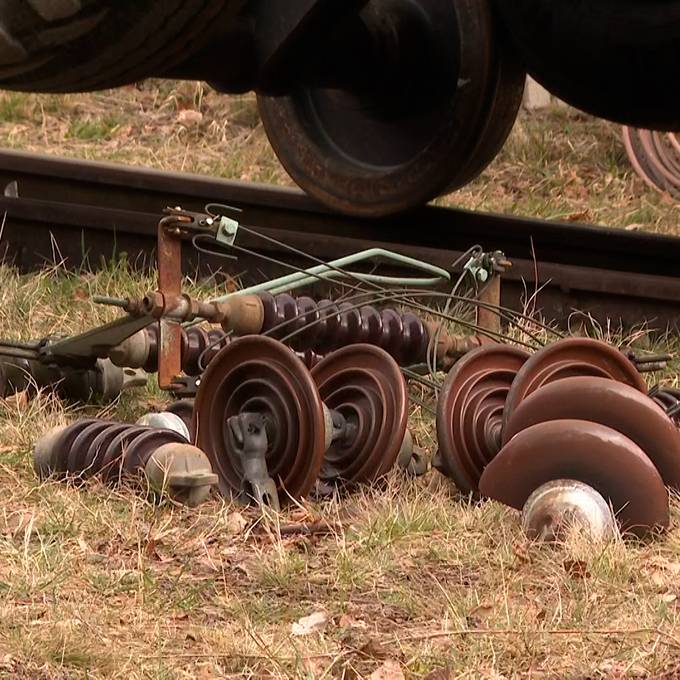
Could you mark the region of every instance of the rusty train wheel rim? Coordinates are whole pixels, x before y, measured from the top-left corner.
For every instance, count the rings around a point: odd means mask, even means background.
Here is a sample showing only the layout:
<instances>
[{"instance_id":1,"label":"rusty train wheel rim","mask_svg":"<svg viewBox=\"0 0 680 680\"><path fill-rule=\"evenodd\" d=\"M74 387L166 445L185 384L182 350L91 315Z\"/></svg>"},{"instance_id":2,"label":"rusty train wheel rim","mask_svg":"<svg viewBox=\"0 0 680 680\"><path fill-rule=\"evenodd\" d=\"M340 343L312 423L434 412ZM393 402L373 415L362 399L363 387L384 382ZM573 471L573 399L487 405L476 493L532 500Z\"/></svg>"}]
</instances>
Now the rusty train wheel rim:
<instances>
[{"instance_id":1,"label":"rusty train wheel rim","mask_svg":"<svg viewBox=\"0 0 680 680\"><path fill-rule=\"evenodd\" d=\"M440 467L444 474L452 478L459 490L465 493L476 493L483 468L493 459L499 447L501 418L505 399L515 376L530 356L527 351L511 346L494 344L485 346L469 353L458 362L447 376L438 400L436 422Z\"/></svg>"},{"instance_id":2,"label":"rusty train wheel rim","mask_svg":"<svg viewBox=\"0 0 680 680\"><path fill-rule=\"evenodd\" d=\"M525 399L514 412L508 423L505 435L508 441L520 432L542 422L568 419L583 420L600 424L619 432L638 445L650 459L659 471L666 485L675 489L680 489L680 433L671 420L652 399L630 386L609 379L585 377L572 377L544 386Z\"/></svg>"},{"instance_id":3,"label":"rusty train wheel rim","mask_svg":"<svg viewBox=\"0 0 680 680\"><path fill-rule=\"evenodd\" d=\"M634 364L615 348L603 342L589 338L566 338L543 348L527 361L518 373L509 392L505 407L503 419L503 444L507 443L506 429L510 418L515 410L523 400L542 386L561 379L579 376L604 377L629 385L641 392L647 392L646 383Z\"/></svg>"},{"instance_id":4,"label":"rusty train wheel rim","mask_svg":"<svg viewBox=\"0 0 680 680\"><path fill-rule=\"evenodd\" d=\"M669 523L669 510L668 495L663 481L655 466L639 446L619 432L600 424L586 421L566 419L540 423L521 431L507 443L485 470L480 481L480 489L483 495L520 510L534 490L551 481L565 479L582 482L593 488L610 502L622 529L643 537L651 531L667 528Z\"/></svg>"},{"instance_id":5,"label":"rusty train wheel rim","mask_svg":"<svg viewBox=\"0 0 680 680\"><path fill-rule=\"evenodd\" d=\"M237 450L233 450L227 427L227 419L250 409L258 409L266 413L268 420L267 432L269 440L267 463L269 473L277 485L282 502L287 495L299 499L308 494L317 479L324 455L325 427L322 403L311 375L299 359L285 346L273 339L260 336L247 336L230 343L212 360L201 381L195 403L193 421L198 445L208 456L219 478L219 490L227 496L240 493L243 473Z\"/></svg>"},{"instance_id":6,"label":"rusty train wheel rim","mask_svg":"<svg viewBox=\"0 0 680 680\"><path fill-rule=\"evenodd\" d=\"M328 408L337 410L357 426L357 435L350 445L332 444L326 453L320 476L325 482L368 483L378 480L391 470L395 463L403 442L406 431L408 414L408 399L406 383L396 362L385 350L374 346L361 344L346 347L335 352L319 363L312 372L322 399Z\"/></svg>"}]
</instances>

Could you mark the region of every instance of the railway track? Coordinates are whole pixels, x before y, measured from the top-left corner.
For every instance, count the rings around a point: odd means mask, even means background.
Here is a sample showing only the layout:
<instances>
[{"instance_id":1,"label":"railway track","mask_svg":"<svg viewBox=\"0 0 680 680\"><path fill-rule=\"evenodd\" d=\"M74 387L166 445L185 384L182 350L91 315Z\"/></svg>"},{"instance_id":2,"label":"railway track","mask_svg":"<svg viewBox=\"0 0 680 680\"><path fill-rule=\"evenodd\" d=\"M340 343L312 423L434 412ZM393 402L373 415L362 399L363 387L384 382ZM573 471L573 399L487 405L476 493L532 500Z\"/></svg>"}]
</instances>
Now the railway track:
<instances>
[{"instance_id":1,"label":"railway track","mask_svg":"<svg viewBox=\"0 0 680 680\"><path fill-rule=\"evenodd\" d=\"M479 244L488 250L502 249L515 265L504 277L503 304L520 309L524 298L538 289L536 306L546 317L566 323L575 310L585 310L601 321L608 319L630 326L646 321L654 328L676 327L680 311L680 278L676 277L680 253L680 239L579 224L570 224L428 206L397 217L367 221L331 213L300 191L100 163L78 161L7 151L0 152L0 186L5 187L0 206L5 216L2 239L4 257L26 272L58 259L76 267L86 261L93 266L124 251L130 260L147 265L154 249L158 215L167 204L201 212L208 202L224 203L242 209L239 220L265 234L326 260L371 246L380 246L447 266L472 245ZM185 253L185 266L207 272L222 267L250 282L282 270L245 255L234 262L196 254L189 245ZM239 245L273 258L292 260L289 252L245 233L239 236Z\"/></svg>"}]
</instances>

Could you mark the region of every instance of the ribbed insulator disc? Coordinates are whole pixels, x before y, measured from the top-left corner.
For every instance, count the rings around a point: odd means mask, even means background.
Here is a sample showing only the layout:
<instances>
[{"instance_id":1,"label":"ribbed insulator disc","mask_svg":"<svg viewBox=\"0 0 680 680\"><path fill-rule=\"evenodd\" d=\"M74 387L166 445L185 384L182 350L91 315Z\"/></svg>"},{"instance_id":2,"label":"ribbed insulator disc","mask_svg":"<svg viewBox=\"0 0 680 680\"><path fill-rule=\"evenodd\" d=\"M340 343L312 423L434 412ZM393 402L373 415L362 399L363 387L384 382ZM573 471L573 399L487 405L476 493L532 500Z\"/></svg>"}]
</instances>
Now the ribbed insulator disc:
<instances>
[{"instance_id":1,"label":"ribbed insulator disc","mask_svg":"<svg viewBox=\"0 0 680 680\"><path fill-rule=\"evenodd\" d=\"M327 408L337 411L356 428L356 436L348 442L337 441L333 443L326 453L320 475L323 482L370 483L382 477L394 466L406 432L408 413L408 400L406 383L396 362L387 352L375 346L361 344L346 347L335 352L324 359L313 369L312 375L318 386L321 397Z\"/></svg>"},{"instance_id":2,"label":"ribbed insulator disc","mask_svg":"<svg viewBox=\"0 0 680 680\"><path fill-rule=\"evenodd\" d=\"M561 380L542 387L524 400L515 411L509 421L504 435L508 441L519 432L542 422L567 419L585 420L601 424L619 432L637 444L656 466L667 486L680 490L680 433L671 420L652 399L628 385L604 378L576 377Z\"/></svg>"},{"instance_id":3,"label":"ribbed insulator disc","mask_svg":"<svg viewBox=\"0 0 680 680\"><path fill-rule=\"evenodd\" d=\"M69 468L69 453L71 452L74 442L81 433L91 425L101 422L95 419L86 419L77 422L66 428L55 444L56 454L53 459L53 469L56 474L63 474L68 472Z\"/></svg>"},{"instance_id":4,"label":"ribbed insulator disc","mask_svg":"<svg viewBox=\"0 0 680 680\"><path fill-rule=\"evenodd\" d=\"M275 340L261 336L246 336L233 342L222 350L210 363L201 381L195 402L194 423L198 447L205 451L220 479L219 488L224 495L237 494L241 491L243 475L239 452L232 447L228 429L228 419L243 412L258 412L266 416L268 441L267 464L269 473L280 491L280 501L285 502L287 496L301 498L308 494L317 479L323 459L325 444L325 422L321 400L315 383L306 367L288 348Z\"/></svg>"},{"instance_id":5,"label":"ribbed insulator disc","mask_svg":"<svg viewBox=\"0 0 680 680\"><path fill-rule=\"evenodd\" d=\"M97 437L113 427L117 425L109 421L94 421L80 432L80 434L75 438L67 455L67 473L72 476L87 477L97 473L99 469L94 469L94 465L97 462L88 458L88 451Z\"/></svg>"},{"instance_id":6,"label":"ribbed insulator disc","mask_svg":"<svg viewBox=\"0 0 680 680\"><path fill-rule=\"evenodd\" d=\"M122 433L129 429L129 424L114 423L110 423L110 426L103 430L92 439L88 446L72 453L76 456L77 464L81 465L80 470L85 471L84 476L91 476L100 473L103 469L106 453L113 440Z\"/></svg>"},{"instance_id":7,"label":"ribbed insulator disc","mask_svg":"<svg viewBox=\"0 0 680 680\"><path fill-rule=\"evenodd\" d=\"M103 480L112 483L120 480L124 473L124 463L128 450L136 439L150 430L147 427L127 425L125 429L112 438L102 457L101 466L101 472Z\"/></svg>"},{"instance_id":8,"label":"ribbed insulator disc","mask_svg":"<svg viewBox=\"0 0 680 680\"><path fill-rule=\"evenodd\" d=\"M529 353L522 349L506 345L495 344L482 347L468 354L455 364L453 369L446 377L437 405L437 434L439 447L438 466L441 472L452 479L463 493L473 493L477 491L480 477L484 468L493 458L500 447L500 429L505 401L511 385L517 373L529 358Z\"/></svg>"},{"instance_id":9,"label":"ribbed insulator disc","mask_svg":"<svg viewBox=\"0 0 680 680\"><path fill-rule=\"evenodd\" d=\"M175 443L184 445L187 441L182 434L172 430L146 427L144 432L135 435L120 452L122 459L122 467L128 475L138 475L144 469L149 459L154 452L164 445Z\"/></svg>"},{"instance_id":10,"label":"ribbed insulator disc","mask_svg":"<svg viewBox=\"0 0 680 680\"><path fill-rule=\"evenodd\" d=\"M642 537L652 531L667 528L669 523L669 508L668 495L663 481L655 466L639 446L622 434L603 425L581 420L558 420L538 424L521 431L507 443L485 470L480 481L480 489L483 495L520 510L534 490L553 480L570 479L582 482L594 488L611 504L623 531L628 531Z\"/></svg>"},{"instance_id":11,"label":"ribbed insulator disc","mask_svg":"<svg viewBox=\"0 0 680 680\"><path fill-rule=\"evenodd\" d=\"M667 193L676 198L680 198L680 137L672 133L664 133L624 127L623 132L624 144L630 160L636 172L648 186L661 193Z\"/></svg>"},{"instance_id":12,"label":"ribbed insulator disc","mask_svg":"<svg viewBox=\"0 0 680 680\"><path fill-rule=\"evenodd\" d=\"M529 359L518 373L509 392L505 406L503 420L503 444L507 442L505 431L508 422L514 411L523 400L542 386L564 378L580 376L600 377L610 379L627 384L642 392L647 392L646 383L634 364L616 348L601 341L589 338L566 338L543 348Z\"/></svg>"}]
</instances>

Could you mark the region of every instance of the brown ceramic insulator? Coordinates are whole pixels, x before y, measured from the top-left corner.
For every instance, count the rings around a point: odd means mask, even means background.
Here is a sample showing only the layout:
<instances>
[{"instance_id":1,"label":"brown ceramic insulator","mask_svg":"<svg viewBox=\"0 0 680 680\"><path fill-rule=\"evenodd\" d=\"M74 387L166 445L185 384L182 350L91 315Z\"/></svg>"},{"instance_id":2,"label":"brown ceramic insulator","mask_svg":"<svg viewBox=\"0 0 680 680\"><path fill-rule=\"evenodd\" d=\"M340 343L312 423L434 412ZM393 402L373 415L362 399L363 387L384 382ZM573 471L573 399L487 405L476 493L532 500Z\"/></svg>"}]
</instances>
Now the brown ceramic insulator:
<instances>
[{"instance_id":1,"label":"brown ceramic insulator","mask_svg":"<svg viewBox=\"0 0 680 680\"><path fill-rule=\"evenodd\" d=\"M358 308L350 303L335 303L330 300L315 301L307 297L295 298L286 294L274 296L263 292L260 296L264 309L264 321L262 331L278 338L283 338L297 331L290 341L290 346L299 351L310 349L322 355L349 345L364 343L379 346L389 353L400 365L412 365L425 362L430 338L428 329L421 319L411 312L402 314L390 309L379 310L369 304Z\"/></svg>"},{"instance_id":2,"label":"brown ceramic insulator","mask_svg":"<svg viewBox=\"0 0 680 680\"><path fill-rule=\"evenodd\" d=\"M195 401L193 425L197 444L208 456L219 479L219 488L224 495L238 495L242 488L243 475L239 452L233 448L227 428L229 419L242 413L253 412L264 414L267 424L268 449L266 460L269 473L277 485L281 502L285 502L288 497L299 498L306 496L313 487L321 468L325 446L325 421L322 403L315 383L306 367L288 348L272 338L260 336L247 336L233 341L214 358L203 375Z\"/></svg>"},{"instance_id":3,"label":"brown ceramic insulator","mask_svg":"<svg viewBox=\"0 0 680 680\"><path fill-rule=\"evenodd\" d=\"M311 371L322 399L327 408L340 414L352 428L352 436L346 439L342 438L332 443L325 455L319 479L327 483L371 483L383 477L395 464L406 433L408 410L408 399L406 383L396 362L384 349L370 345L359 344L343 348L326 357Z\"/></svg>"},{"instance_id":4,"label":"brown ceramic insulator","mask_svg":"<svg viewBox=\"0 0 680 680\"><path fill-rule=\"evenodd\" d=\"M483 470L500 449L502 417L505 401L513 380L530 355L523 349L506 345L491 344L470 352L456 363L444 382L438 401L436 422L439 450L434 465L444 474L452 479L463 493L475 493Z\"/></svg>"},{"instance_id":5,"label":"brown ceramic insulator","mask_svg":"<svg viewBox=\"0 0 680 680\"><path fill-rule=\"evenodd\" d=\"M667 193L676 198L680 198L680 138L675 134L623 127L623 134L624 144L632 165L637 173L647 185L661 193Z\"/></svg>"},{"instance_id":6,"label":"brown ceramic insulator","mask_svg":"<svg viewBox=\"0 0 680 680\"><path fill-rule=\"evenodd\" d=\"M54 453L52 457L51 470L58 475L64 474L70 471L69 458L74 442L82 432L90 426L95 425L101 421L94 419L84 419L71 425L63 431L54 447Z\"/></svg>"},{"instance_id":7,"label":"brown ceramic insulator","mask_svg":"<svg viewBox=\"0 0 680 680\"><path fill-rule=\"evenodd\" d=\"M676 426L680 426L680 389L676 388L657 385L649 391L649 396L674 422Z\"/></svg>"},{"instance_id":8,"label":"brown ceramic insulator","mask_svg":"<svg viewBox=\"0 0 680 680\"><path fill-rule=\"evenodd\" d=\"M542 485L555 480L566 479L583 482L598 491L611 505L623 531L643 536L654 530L666 529L669 524L669 501L665 485L655 466L639 446L622 434L603 425L581 420L558 420L538 424L521 431L506 444L485 470L480 481L480 491L484 495L514 508L521 510L531 494Z\"/></svg>"},{"instance_id":9,"label":"brown ceramic insulator","mask_svg":"<svg viewBox=\"0 0 680 680\"><path fill-rule=\"evenodd\" d=\"M667 486L680 490L680 433L672 421L652 399L630 386L606 378L575 377L564 379L544 386L526 398L517 408L508 422L504 436L509 440L523 430L543 422L568 419L588 421L604 425L624 435L640 447L657 468Z\"/></svg>"},{"instance_id":10,"label":"brown ceramic insulator","mask_svg":"<svg viewBox=\"0 0 680 680\"><path fill-rule=\"evenodd\" d=\"M184 373L190 376L197 376L201 374L201 366L205 367L227 341L227 335L220 329L208 329L198 326L181 329L181 366ZM158 325L154 324L145 329L149 340L149 355L142 369L150 373L155 373L158 369L158 344L159 330Z\"/></svg>"},{"instance_id":11,"label":"brown ceramic insulator","mask_svg":"<svg viewBox=\"0 0 680 680\"><path fill-rule=\"evenodd\" d=\"M199 376L205 368L223 347L233 339L222 330L217 328L209 329L197 326L182 329L181 343L182 371L189 376ZM142 331L148 335L149 353L143 368L146 372L155 373L158 369L158 325L153 325ZM296 353L310 370L322 357L312 350Z\"/></svg>"},{"instance_id":12,"label":"brown ceramic insulator","mask_svg":"<svg viewBox=\"0 0 680 680\"><path fill-rule=\"evenodd\" d=\"M505 432L506 426L514 411L525 398L544 385L568 377L584 376L608 378L629 385L642 392L647 392L646 383L634 364L616 348L601 341L588 338L566 338L543 348L527 361L518 373L509 392L505 406L503 420L503 444L508 442Z\"/></svg>"},{"instance_id":13,"label":"brown ceramic insulator","mask_svg":"<svg viewBox=\"0 0 680 680\"><path fill-rule=\"evenodd\" d=\"M152 453L162 445L170 443L186 443L182 436L172 431L99 420L83 420L66 429L55 446L55 451L52 468L57 472L67 472L69 476L82 478L99 475L108 481L115 481L123 473L138 476Z\"/></svg>"}]
</instances>

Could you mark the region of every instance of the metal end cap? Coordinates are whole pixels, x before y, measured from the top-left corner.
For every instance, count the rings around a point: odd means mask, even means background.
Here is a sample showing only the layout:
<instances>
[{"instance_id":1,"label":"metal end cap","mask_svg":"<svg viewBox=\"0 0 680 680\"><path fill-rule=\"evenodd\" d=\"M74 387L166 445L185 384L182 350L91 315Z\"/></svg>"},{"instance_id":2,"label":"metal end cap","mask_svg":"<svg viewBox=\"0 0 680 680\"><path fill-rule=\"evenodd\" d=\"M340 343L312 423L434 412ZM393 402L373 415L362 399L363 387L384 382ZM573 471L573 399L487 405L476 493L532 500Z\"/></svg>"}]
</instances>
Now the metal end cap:
<instances>
[{"instance_id":1,"label":"metal end cap","mask_svg":"<svg viewBox=\"0 0 680 680\"><path fill-rule=\"evenodd\" d=\"M529 539L547 542L563 542L573 529L586 534L592 541L601 542L612 539L616 533L616 523L609 505L600 493L588 485L574 480L554 480L541 486L533 492L524 505L522 513L522 528Z\"/></svg>"},{"instance_id":2,"label":"metal end cap","mask_svg":"<svg viewBox=\"0 0 680 680\"><path fill-rule=\"evenodd\" d=\"M55 471L54 460L58 443L61 436L68 427L67 425L53 427L36 443L34 451L34 470L40 479L46 479L53 475Z\"/></svg>"},{"instance_id":3,"label":"metal end cap","mask_svg":"<svg viewBox=\"0 0 680 680\"><path fill-rule=\"evenodd\" d=\"M205 453L196 447L188 444L169 443L160 447L152 454L145 467L145 472L151 488L157 494L166 494L174 500L190 507L196 507L208 499L212 487L218 483L218 477L213 472L210 462Z\"/></svg>"},{"instance_id":4,"label":"metal end cap","mask_svg":"<svg viewBox=\"0 0 680 680\"><path fill-rule=\"evenodd\" d=\"M189 443L190 439L190 434L186 423L176 414L169 412L162 412L158 413L149 413L139 418L136 422L137 425L145 426L158 429L165 429L173 431L184 437Z\"/></svg>"}]
</instances>

